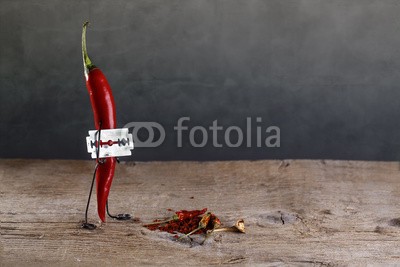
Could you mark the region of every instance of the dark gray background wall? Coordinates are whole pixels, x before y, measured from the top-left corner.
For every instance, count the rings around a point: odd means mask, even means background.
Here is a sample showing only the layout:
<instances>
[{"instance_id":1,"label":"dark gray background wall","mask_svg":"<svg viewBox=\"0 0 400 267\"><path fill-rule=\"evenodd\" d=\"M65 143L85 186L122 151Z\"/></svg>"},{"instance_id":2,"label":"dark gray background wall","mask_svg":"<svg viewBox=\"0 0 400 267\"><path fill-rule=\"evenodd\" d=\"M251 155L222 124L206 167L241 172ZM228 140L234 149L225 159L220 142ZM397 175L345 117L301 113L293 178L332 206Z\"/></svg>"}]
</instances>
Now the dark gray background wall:
<instances>
[{"instance_id":1,"label":"dark gray background wall","mask_svg":"<svg viewBox=\"0 0 400 267\"><path fill-rule=\"evenodd\" d=\"M85 146L86 131L93 128L92 112L84 82L81 55L81 25L86 20L92 21L88 33L88 49L94 63L102 68L112 86L117 106L119 127L131 121L156 121L166 128L166 140L161 147L136 149L132 160L166 160L181 159L200 160L295 158L353 159L362 160L400 160L400 17L400 2L396 0L201 0L69 1L57 0L1 1L0 7L0 138L0 157L89 159ZM176 132L172 129L181 116L190 116L190 127L197 125L210 126L215 119L225 128L234 124L246 130L246 117L262 117L261 127L275 125L281 128L281 148L247 148L245 144L238 148L213 148L211 140L205 148L190 148L187 131L183 137L184 148L176 148Z\"/></svg>"}]
</instances>

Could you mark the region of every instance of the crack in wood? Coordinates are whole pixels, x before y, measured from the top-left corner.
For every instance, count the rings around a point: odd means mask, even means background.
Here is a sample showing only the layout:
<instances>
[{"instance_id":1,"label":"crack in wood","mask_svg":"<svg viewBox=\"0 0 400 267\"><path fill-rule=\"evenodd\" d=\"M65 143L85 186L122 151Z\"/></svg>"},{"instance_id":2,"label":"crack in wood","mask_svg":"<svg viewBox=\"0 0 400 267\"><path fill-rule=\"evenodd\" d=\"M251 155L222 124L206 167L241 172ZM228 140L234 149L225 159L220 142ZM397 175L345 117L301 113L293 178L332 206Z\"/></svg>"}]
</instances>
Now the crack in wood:
<instances>
[{"instance_id":1,"label":"crack in wood","mask_svg":"<svg viewBox=\"0 0 400 267\"><path fill-rule=\"evenodd\" d=\"M232 258L226 261L225 264L235 264L244 262L246 259L245 257L241 256L233 258Z\"/></svg>"}]
</instances>

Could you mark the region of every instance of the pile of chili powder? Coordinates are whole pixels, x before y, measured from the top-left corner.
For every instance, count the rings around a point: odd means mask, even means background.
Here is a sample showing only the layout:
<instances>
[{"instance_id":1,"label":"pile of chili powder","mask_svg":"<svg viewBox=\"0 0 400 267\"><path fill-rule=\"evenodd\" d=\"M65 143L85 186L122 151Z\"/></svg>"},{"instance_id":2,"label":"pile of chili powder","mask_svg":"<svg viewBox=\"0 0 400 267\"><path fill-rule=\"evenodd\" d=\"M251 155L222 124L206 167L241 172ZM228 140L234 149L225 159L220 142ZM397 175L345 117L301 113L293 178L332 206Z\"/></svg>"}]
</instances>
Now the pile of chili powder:
<instances>
[{"instance_id":1,"label":"pile of chili powder","mask_svg":"<svg viewBox=\"0 0 400 267\"><path fill-rule=\"evenodd\" d=\"M199 227L199 223L207 211L207 208L200 210L194 210L190 211L184 210L176 211L174 215L170 218L166 218L165 220L154 220L152 224L145 225L146 228L153 231L157 230L167 232L172 234L179 233L183 234L187 234L193 231ZM219 219L213 214L211 214L210 220L205 228L200 229L192 234L205 234L208 230L212 230L216 225L220 225Z\"/></svg>"}]
</instances>

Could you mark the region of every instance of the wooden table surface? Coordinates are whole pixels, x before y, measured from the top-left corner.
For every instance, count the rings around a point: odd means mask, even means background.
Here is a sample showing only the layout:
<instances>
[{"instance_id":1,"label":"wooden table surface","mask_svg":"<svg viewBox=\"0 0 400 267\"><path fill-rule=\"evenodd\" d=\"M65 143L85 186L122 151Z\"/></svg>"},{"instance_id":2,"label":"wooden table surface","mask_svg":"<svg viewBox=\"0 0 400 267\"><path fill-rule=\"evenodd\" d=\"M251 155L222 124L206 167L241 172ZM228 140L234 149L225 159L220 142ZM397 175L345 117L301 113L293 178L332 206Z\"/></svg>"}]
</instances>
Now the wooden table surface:
<instances>
[{"instance_id":1,"label":"wooden table surface","mask_svg":"<svg viewBox=\"0 0 400 267\"><path fill-rule=\"evenodd\" d=\"M294 265L393 264L400 264L400 165L396 162L311 161L301 160L271 161L187 162L129 162L118 165L109 199L111 211L115 213L130 212L136 220L122 222L110 220L100 225L96 212L96 202L92 201L89 218L99 226L94 232L81 228L94 161L32 160L10 160L2 159L0 163L1 266L7 266L25 263L45 265L105 265L113 263L125 265L164 264L201 265L210 264L249 264ZM172 241L168 234L153 232L141 227L141 223L169 215L168 209L198 209L206 207L220 217L224 225L231 226L237 219L244 218L247 234L229 233L218 233L202 244Z\"/></svg>"}]
</instances>

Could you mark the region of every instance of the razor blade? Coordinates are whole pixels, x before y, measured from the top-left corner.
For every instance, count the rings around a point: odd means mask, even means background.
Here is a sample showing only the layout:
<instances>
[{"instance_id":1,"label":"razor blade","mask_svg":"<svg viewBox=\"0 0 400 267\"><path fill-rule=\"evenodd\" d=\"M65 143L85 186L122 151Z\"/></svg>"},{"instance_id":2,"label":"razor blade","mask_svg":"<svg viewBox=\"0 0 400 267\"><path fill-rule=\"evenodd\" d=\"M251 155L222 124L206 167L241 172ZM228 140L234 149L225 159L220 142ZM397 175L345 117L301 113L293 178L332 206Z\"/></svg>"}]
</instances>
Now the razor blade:
<instances>
[{"instance_id":1,"label":"razor blade","mask_svg":"<svg viewBox=\"0 0 400 267\"><path fill-rule=\"evenodd\" d=\"M88 131L89 135L86 137L87 149L88 153L91 153L91 157L94 159L98 158L117 157L128 156L132 155L131 150L134 150L134 145L131 133L130 135L127 128L122 128L120 129L107 129L99 131L97 130L92 130Z\"/></svg>"}]
</instances>

